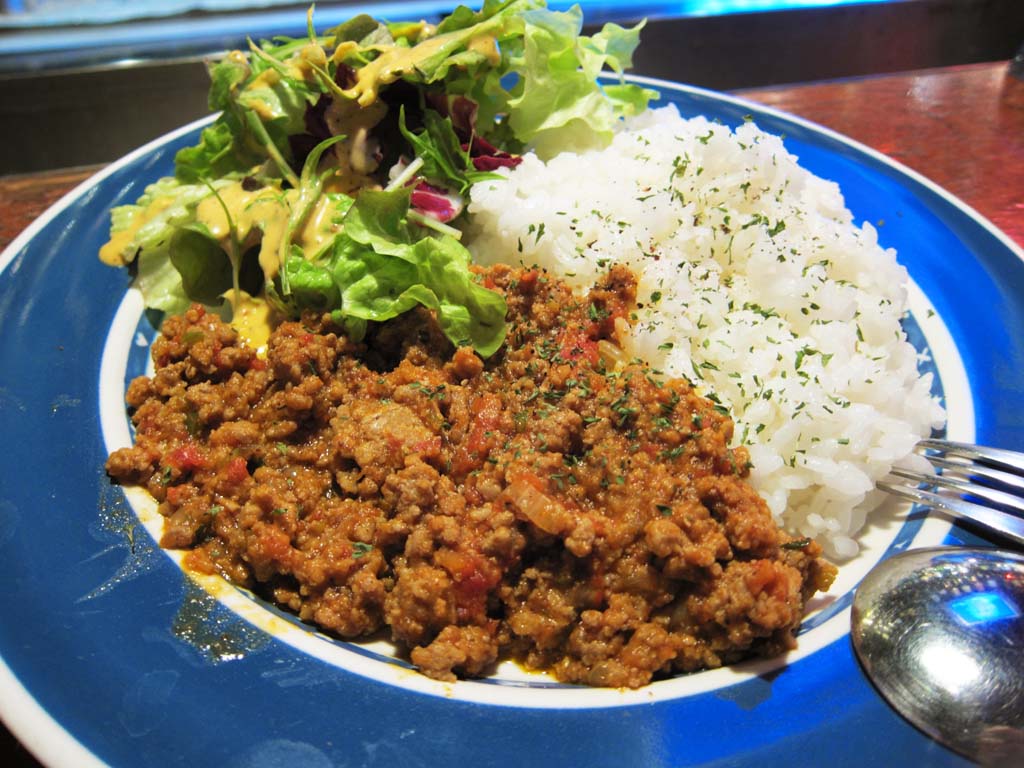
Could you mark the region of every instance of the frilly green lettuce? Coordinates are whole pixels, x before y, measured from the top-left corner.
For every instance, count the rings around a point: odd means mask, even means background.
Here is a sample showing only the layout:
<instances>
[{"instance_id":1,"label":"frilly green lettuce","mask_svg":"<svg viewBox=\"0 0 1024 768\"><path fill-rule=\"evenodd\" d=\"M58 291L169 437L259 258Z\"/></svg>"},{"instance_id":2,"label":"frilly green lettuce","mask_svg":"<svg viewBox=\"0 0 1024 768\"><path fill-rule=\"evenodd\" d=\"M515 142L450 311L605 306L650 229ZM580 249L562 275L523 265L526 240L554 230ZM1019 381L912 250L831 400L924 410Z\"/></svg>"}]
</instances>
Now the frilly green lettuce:
<instances>
[{"instance_id":1,"label":"frilly green lettuce","mask_svg":"<svg viewBox=\"0 0 1024 768\"><path fill-rule=\"evenodd\" d=\"M283 264L290 290L288 296L274 291L275 300L294 310L335 308L333 314L356 340L362 337L367 321L384 321L393 318L420 304L434 311L442 331L457 346L472 346L481 356L489 357L504 341L506 305L503 296L478 284L470 270L470 253L453 237L442 235L420 237L408 221L410 190L402 187L392 191L362 191L346 216L344 232L336 239L334 250L315 263L295 254Z\"/></svg>"}]
</instances>

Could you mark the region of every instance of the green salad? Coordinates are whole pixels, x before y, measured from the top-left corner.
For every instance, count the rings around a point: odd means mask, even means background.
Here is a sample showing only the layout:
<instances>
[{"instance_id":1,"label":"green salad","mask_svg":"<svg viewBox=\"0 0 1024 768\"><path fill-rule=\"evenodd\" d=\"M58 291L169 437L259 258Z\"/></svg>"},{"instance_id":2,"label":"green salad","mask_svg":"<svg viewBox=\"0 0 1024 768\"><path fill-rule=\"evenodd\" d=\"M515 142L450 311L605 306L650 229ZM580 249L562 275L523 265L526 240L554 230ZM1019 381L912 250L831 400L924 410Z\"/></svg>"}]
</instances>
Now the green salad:
<instances>
[{"instance_id":1,"label":"green salad","mask_svg":"<svg viewBox=\"0 0 1024 768\"><path fill-rule=\"evenodd\" d=\"M250 43L248 52L233 51L212 65L209 106L220 114L201 134L198 144L176 153L175 174L150 185L138 202L112 210L111 239L99 252L104 263L128 268L148 307L175 314L198 301L229 316L259 310L266 316L297 317L304 311L330 312L354 339L362 338L368 322L388 320L420 304L431 309L453 345L473 347L484 358L496 352L504 338L505 301L475 279L460 231L472 185L518 163L526 150L544 155L607 143L618 118L644 110L655 93L625 82L598 84L597 73L606 68L620 75L630 66L642 23L628 29L610 23L594 36L581 36L582 10L552 11L540 0L487 0L478 12L462 6L435 26L422 23L387 23L362 14L323 34L316 33L310 8L307 37Z\"/></svg>"}]
</instances>

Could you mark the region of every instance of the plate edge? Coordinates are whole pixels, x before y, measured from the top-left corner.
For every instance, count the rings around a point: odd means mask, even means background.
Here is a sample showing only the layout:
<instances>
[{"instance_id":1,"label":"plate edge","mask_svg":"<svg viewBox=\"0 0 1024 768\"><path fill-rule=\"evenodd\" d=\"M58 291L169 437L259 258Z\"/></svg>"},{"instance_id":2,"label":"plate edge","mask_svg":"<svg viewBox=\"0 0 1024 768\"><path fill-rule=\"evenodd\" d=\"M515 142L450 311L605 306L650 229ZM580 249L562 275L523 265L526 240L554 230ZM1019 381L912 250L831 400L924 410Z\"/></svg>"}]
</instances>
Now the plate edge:
<instances>
[{"instance_id":1,"label":"plate edge","mask_svg":"<svg viewBox=\"0 0 1024 768\"><path fill-rule=\"evenodd\" d=\"M44 764L50 766L67 766L71 768L111 768L101 760L70 733L60 722L44 709L14 674L1 656L0 659L0 719L30 754Z\"/></svg>"}]
</instances>

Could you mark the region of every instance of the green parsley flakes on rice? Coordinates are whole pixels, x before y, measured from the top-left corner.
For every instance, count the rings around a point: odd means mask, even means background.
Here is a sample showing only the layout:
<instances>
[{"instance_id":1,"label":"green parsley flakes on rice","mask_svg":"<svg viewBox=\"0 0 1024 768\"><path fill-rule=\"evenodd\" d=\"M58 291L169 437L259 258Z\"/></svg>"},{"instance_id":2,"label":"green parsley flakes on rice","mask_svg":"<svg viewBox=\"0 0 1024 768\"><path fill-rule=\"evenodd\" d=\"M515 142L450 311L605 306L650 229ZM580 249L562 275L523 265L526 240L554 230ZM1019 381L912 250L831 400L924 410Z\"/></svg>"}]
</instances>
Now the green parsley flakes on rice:
<instances>
[{"instance_id":1,"label":"green parsley flakes on rice","mask_svg":"<svg viewBox=\"0 0 1024 768\"><path fill-rule=\"evenodd\" d=\"M911 462L914 444L944 422L944 412L931 395L931 376L919 374L917 351L907 340L899 322L907 309L907 274L892 249L881 248L871 224L855 225L838 186L801 168L779 139L749 122L735 129L700 118L683 119L672 106L649 111L625 123L606 149L560 154L545 163L531 154L503 180L473 186L467 244L479 263L510 262L542 267L584 291L615 261L629 266L639 275L638 310L632 330L623 340L625 351L674 377L685 376L729 410L736 424L734 442L748 446L752 462L751 479L780 523L795 534L817 538L834 558L851 558L858 550L854 536L883 495L873 487L895 464Z\"/></svg>"}]
</instances>

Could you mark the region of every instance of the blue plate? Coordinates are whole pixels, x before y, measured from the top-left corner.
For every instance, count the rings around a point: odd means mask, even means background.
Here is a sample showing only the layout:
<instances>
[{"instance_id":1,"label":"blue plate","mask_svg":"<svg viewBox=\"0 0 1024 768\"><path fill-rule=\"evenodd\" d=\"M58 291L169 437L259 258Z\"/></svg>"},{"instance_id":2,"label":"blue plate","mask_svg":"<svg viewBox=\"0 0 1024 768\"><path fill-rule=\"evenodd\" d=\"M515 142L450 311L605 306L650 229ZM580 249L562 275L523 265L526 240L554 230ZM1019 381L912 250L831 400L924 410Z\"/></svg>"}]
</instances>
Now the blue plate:
<instances>
[{"instance_id":1,"label":"blue plate","mask_svg":"<svg viewBox=\"0 0 1024 768\"><path fill-rule=\"evenodd\" d=\"M95 255L107 236L109 207L136 200L146 184L172 172L173 152L196 141L199 124L184 128L135 152L74 190L15 241L0 259L0 429L6 448L0 476L0 716L43 762L57 766L252 766L431 765L454 760L468 765L599 766L707 765L898 764L960 765L963 761L919 733L889 709L861 673L847 636L850 577L833 597L817 605L800 638L801 650L783 662L758 663L656 683L640 692L594 691L512 674L481 682L438 685L395 663L385 649L324 639L236 589L195 585L153 540L154 517L145 500L111 487L102 468L110 445L124 440L128 427L120 401L125 379L142 368L152 331L122 272L102 265ZM886 221L879 238L897 251L919 290L909 332L920 349L929 348L949 408L951 436L1010 447L1024 447L1021 380L1024 346L1024 267L1021 251L991 225L928 181L859 145L804 121L723 95L659 81L636 79L661 91L685 115L701 114L735 126L751 115L763 129L782 135L806 168L840 184L857 221ZM878 533L854 575L895 549L968 536L915 513Z\"/></svg>"}]
</instances>

